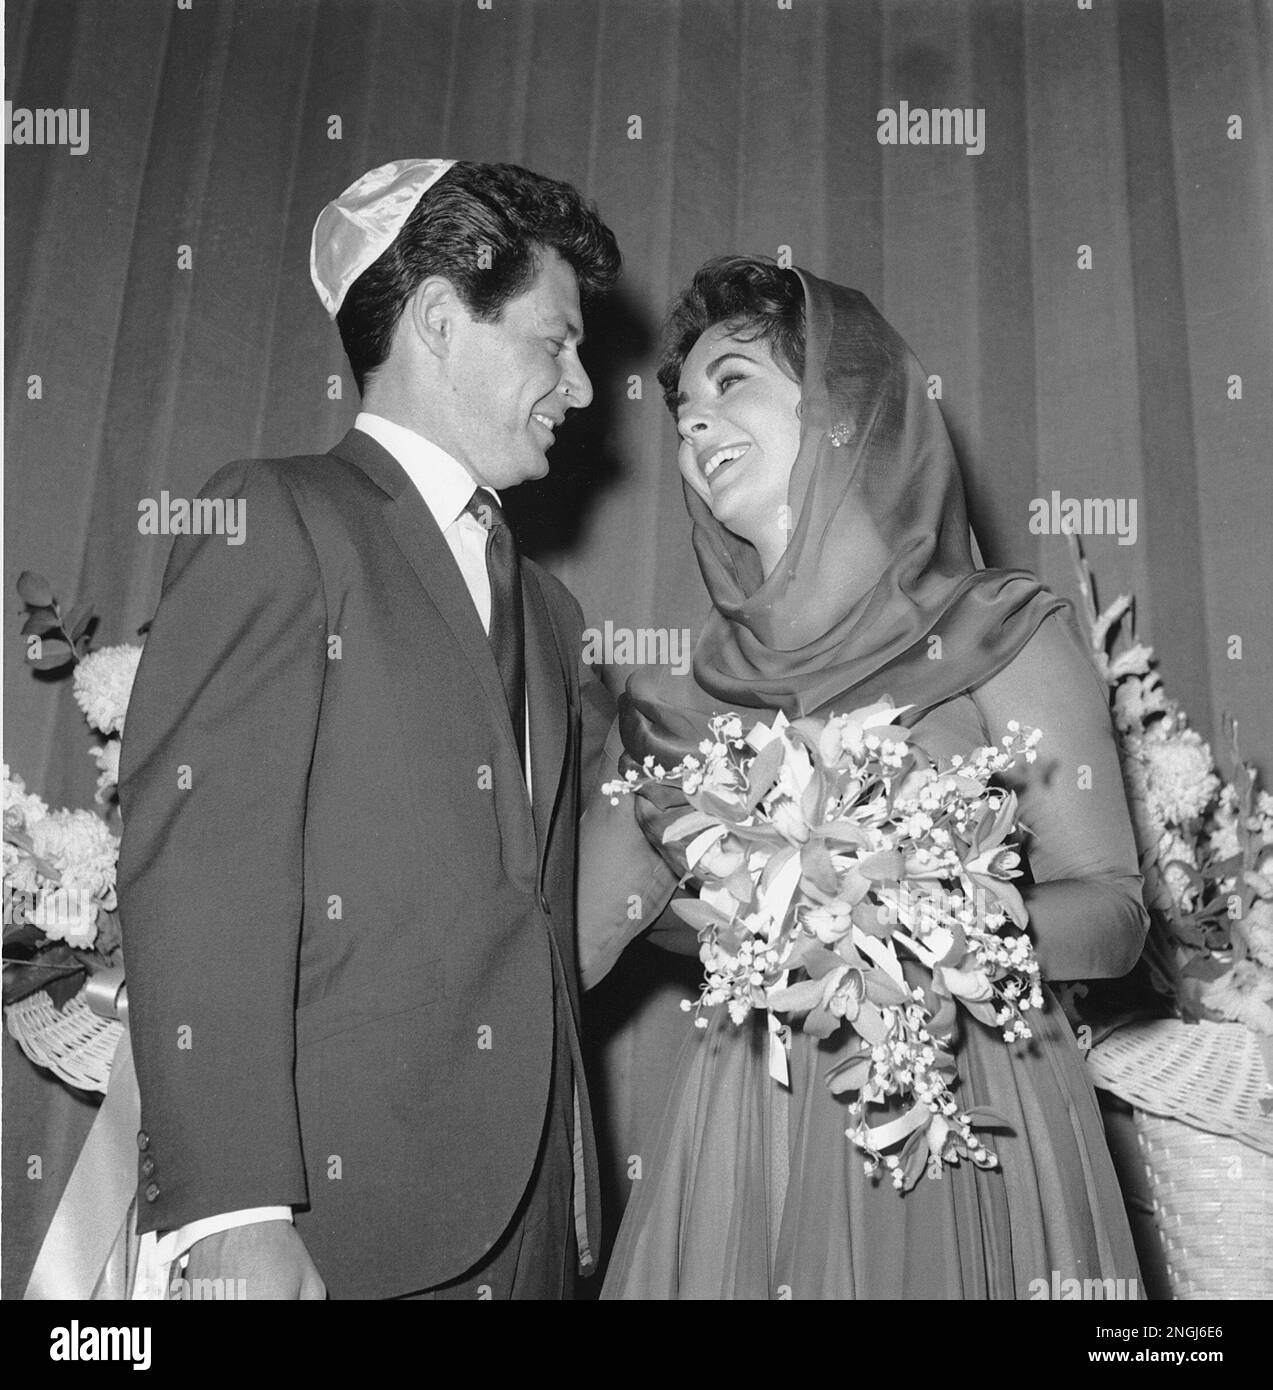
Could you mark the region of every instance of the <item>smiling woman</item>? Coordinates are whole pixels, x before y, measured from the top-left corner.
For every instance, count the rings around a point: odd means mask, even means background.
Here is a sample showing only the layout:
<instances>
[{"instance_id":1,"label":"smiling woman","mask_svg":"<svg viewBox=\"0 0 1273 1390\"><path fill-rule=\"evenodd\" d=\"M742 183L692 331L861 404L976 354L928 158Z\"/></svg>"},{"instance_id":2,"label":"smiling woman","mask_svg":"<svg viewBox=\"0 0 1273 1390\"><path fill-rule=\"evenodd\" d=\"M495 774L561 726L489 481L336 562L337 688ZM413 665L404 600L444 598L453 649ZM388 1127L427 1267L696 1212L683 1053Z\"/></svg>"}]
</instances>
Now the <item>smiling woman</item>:
<instances>
[{"instance_id":1,"label":"smiling woman","mask_svg":"<svg viewBox=\"0 0 1273 1390\"><path fill-rule=\"evenodd\" d=\"M1104 692L1061 601L1025 571L986 570L975 563L956 456L918 360L861 293L759 260L728 258L705 265L672 312L660 379L678 424L679 460L700 568L713 604L688 674L638 671L621 702L622 772L677 765L701 751L714 722L742 711L742 730L777 718L830 717L877 702L896 707L913 743L942 768L962 765L981 745L1007 745L1022 727L1043 730L1038 764L1009 780L1029 829L1030 876L1023 887L1031 937L1045 979L1097 978L1125 973L1140 949L1145 923L1137 861ZM954 1161L942 1138L924 1159L943 1179L918 1181L900 1198L878 1162L864 1164L844 1136L856 1124L849 1094L828 1094L823 1078L854 1055L854 1034L818 1038L793 1029L786 1050L790 1089L771 1080L768 1020L760 1010L738 1023L719 1008L700 1034L688 1029L657 1140L635 1147L647 1157L607 1273L603 1298L1023 1298L1049 1277L1137 1280L1137 1261L1096 1103L1073 1033L1047 993L1024 1044L971 1017L948 1043L959 1065L949 1114L992 1114L997 1168ZM669 855L690 803L673 788L642 789L635 815L654 853ZM915 1111L874 1074L858 1101L883 1104L887 1126L905 1136ZM872 928L855 924L848 963L871 956ZM605 916L591 901L586 863L580 930ZM1072 767L1091 773L1074 795Z\"/></svg>"},{"instance_id":2,"label":"smiling woman","mask_svg":"<svg viewBox=\"0 0 1273 1390\"><path fill-rule=\"evenodd\" d=\"M668 404L676 417L679 437L678 466L687 485L701 497L722 524L754 545L766 574L774 568L790 540L792 517L787 501L787 484L799 442L800 382L804 361L804 304L797 277L765 262L742 257L719 257L702 267L675 307L668 324L659 377Z\"/></svg>"}]
</instances>

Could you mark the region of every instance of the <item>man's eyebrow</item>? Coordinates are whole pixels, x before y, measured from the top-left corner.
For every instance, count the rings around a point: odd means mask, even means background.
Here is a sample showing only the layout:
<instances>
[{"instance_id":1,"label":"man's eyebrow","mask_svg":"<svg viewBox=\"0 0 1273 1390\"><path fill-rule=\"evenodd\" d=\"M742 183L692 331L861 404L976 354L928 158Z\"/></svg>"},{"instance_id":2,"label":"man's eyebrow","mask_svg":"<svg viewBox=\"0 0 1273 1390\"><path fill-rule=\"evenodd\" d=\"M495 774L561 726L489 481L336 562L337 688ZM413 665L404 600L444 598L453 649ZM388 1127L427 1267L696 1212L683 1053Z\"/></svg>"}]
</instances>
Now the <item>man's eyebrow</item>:
<instances>
[{"instance_id":1,"label":"man's eyebrow","mask_svg":"<svg viewBox=\"0 0 1273 1390\"><path fill-rule=\"evenodd\" d=\"M563 314L554 314L550 315L545 325L546 330L559 332L568 338L572 338L576 345L581 345L585 340L585 334L583 326L580 322Z\"/></svg>"}]
</instances>

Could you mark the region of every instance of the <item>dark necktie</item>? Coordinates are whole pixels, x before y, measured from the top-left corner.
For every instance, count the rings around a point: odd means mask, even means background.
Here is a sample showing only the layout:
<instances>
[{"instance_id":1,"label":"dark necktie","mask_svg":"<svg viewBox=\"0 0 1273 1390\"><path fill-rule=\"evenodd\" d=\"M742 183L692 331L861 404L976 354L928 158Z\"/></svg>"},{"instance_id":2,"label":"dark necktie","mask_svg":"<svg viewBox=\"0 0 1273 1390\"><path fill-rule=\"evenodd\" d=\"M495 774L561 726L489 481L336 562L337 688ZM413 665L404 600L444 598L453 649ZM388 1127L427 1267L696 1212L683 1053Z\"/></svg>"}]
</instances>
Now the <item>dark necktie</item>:
<instances>
[{"instance_id":1,"label":"dark necktie","mask_svg":"<svg viewBox=\"0 0 1273 1390\"><path fill-rule=\"evenodd\" d=\"M504 689L520 762L524 765L525 719L523 602L519 558L515 540L496 497L486 489L477 488L465 509L482 524L487 532L485 556L491 591L489 638Z\"/></svg>"}]
</instances>

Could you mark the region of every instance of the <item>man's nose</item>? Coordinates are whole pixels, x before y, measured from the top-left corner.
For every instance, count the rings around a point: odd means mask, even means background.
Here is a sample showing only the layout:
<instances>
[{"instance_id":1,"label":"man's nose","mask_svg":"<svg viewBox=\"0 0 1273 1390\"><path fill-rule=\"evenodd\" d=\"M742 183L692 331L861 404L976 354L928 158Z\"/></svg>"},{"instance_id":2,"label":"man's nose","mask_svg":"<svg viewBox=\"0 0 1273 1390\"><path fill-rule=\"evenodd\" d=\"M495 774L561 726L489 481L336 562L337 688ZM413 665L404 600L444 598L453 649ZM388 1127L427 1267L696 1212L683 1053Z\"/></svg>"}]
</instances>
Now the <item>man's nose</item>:
<instances>
[{"instance_id":1,"label":"man's nose","mask_svg":"<svg viewBox=\"0 0 1273 1390\"><path fill-rule=\"evenodd\" d=\"M567 399L569 408L586 408L593 398L593 388L587 373L578 359L573 359L564 366L560 388Z\"/></svg>"}]
</instances>

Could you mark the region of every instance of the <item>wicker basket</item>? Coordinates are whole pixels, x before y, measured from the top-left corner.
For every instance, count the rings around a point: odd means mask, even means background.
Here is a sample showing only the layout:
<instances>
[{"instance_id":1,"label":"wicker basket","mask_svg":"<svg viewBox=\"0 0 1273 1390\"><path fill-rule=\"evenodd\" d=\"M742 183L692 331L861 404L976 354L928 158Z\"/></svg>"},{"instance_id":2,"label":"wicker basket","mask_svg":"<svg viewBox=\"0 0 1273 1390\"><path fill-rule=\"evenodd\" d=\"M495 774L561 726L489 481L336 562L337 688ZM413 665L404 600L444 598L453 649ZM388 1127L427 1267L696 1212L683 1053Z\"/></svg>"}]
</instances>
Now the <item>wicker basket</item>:
<instances>
[{"instance_id":1,"label":"wicker basket","mask_svg":"<svg viewBox=\"0 0 1273 1390\"><path fill-rule=\"evenodd\" d=\"M1159 1020L1122 1028L1089 1054L1088 1065L1094 1084L1114 1093L1134 1106L1134 1121L1173 1294L1180 1299L1273 1299L1273 1120L1261 1114L1260 1099L1269 1093L1269 1080L1257 1037L1242 1025Z\"/></svg>"},{"instance_id":2,"label":"wicker basket","mask_svg":"<svg viewBox=\"0 0 1273 1390\"><path fill-rule=\"evenodd\" d=\"M1161 1236L1172 1293L1177 1299L1273 1299L1273 1158L1230 1137L1208 1134L1178 1120L1151 1115L1137 1108L1134 1121L1153 1199L1155 1222Z\"/></svg>"},{"instance_id":3,"label":"wicker basket","mask_svg":"<svg viewBox=\"0 0 1273 1390\"><path fill-rule=\"evenodd\" d=\"M59 1012L47 993L41 990L7 1007L5 1011L7 1028L27 1057L38 1065L52 1070L60 1079L79 1089L106 1093L112 1058L127 1025L120 1020L101 1017L87 1004L82 990Z\"/></svg>"}]
</instances>

